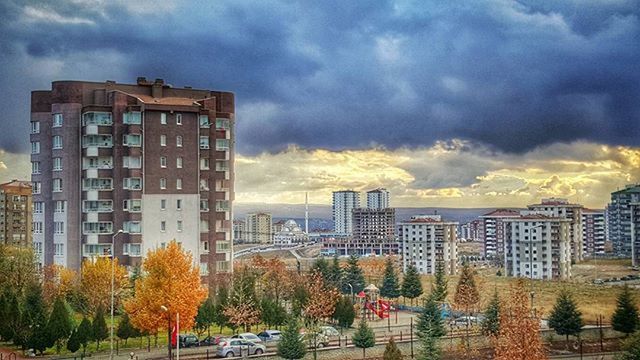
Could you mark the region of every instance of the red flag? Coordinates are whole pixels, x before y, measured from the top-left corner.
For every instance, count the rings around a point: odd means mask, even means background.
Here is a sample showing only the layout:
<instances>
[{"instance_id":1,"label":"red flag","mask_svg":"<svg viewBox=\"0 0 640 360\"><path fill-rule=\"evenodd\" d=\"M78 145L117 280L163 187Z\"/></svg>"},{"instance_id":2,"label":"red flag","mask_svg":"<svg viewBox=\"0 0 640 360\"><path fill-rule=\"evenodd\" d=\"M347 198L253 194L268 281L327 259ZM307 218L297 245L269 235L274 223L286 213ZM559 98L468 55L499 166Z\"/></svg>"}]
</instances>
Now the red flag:
<instances>
[{"instance_id":1,"label":"red flag","mask_svg":"<svg viewBox=\"0 0 640 360\"><path fill-rule=\"evenodd\" d=\"M178 339L177 328L175 324L174 324L172 328L171 335L171 344L173 347L177 346L177 337Z\"/></svg>"}]
</instances>

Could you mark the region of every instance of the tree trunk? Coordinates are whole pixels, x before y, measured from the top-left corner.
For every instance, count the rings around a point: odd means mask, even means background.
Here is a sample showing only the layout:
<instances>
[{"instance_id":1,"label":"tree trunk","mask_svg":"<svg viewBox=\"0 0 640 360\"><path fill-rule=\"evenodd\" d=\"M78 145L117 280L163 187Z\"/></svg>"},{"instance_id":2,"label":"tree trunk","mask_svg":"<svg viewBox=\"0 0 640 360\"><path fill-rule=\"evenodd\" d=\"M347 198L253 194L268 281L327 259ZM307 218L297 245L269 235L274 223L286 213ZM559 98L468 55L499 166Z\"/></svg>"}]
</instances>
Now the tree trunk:
<instances>
[{"instance_id":1,"label":"tree trunk","mask_svg":"<svg viewBox=\"0 0 640 360\"><path fill-rule=\"evenodd\" d=\"M363 352L363 359L365 359L365 349L363 346L362 350Z\"/></svg>"}]
</instances>

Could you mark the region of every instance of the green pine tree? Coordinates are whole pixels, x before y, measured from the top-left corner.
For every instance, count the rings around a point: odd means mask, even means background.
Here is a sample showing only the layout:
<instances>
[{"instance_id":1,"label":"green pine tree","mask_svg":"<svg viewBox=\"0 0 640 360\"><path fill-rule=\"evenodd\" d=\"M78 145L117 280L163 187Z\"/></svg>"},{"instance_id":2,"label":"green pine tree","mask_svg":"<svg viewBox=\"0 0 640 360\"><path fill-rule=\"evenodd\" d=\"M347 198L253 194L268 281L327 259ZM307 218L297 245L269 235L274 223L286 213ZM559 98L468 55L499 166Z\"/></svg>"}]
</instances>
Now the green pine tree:
<instances>
[{"instance_id":1,"label":"green pine tree","mask_svg":"<svg viewBox=\"0 0 640 360\"><path fill-rule=\"evenodd\" d=\"M357 331L352 335L352 340L355 347L362 348L363 352L363 358L365 358L365 349L375 346L375 334L371 328L367 324L364 318L360 321Z\"/></svg>"},{"instance_id":2,"label":"green pine tree","mask_svg":"<svg viewBox=\"0 0 640 360\"><path fill-rule=\"evenodd\" d=\"M15 341L16 333L16 329L19 325L20 321L20 310L18 300L16 294L8 288L6 288L3 295L4 301L3 300L4 309L2 316L2 326L0 326L0 337L6 341Z\"/></svg>"},{"instance_id":3,"label":"green pine tree","mask_svg":"<svg viewBox=\"0 0 640 360\"><path fill-rule=\"evenodd\" d=\"M429 296L425 302L421 313L419 314L417 322L417 331L419 336L430 336L436 338L443 337L446 333L440 309L433 296Z\"/></svg>"},{"instance_id":4,"label":"green pine tree","mask_svg":"<svg viewBox=\"0 0 640 360\"><path fill-rule=\"evenodd\" d=\"M194 324L193 329L198 335L200 338L205 332L209 331L210 327L213 325L215 317L215 305L212 299L208 298L207 300L202 303L198 309L197 314L194 320Z\"/></svg>"},{"instance_id":5,"label":"green pine tree","mask_svg":"<svg viewBox=\"0 0 640 360\"><path fill-rule=\"evenodd\" d=\"M329 264L325 258L324 257L320 257L319 259L315 261L311 269L311 273L316 272L318 272L322 277L325 282L328 282L330 279Z\"/></svg>"},{"instance_id":6,"label":"green pine tree","mask_svg":"<svg viewBox=\"0 0 640 360\"><path fill-rule=\"evenodd\" d=\"M34 283L28 287L25 297L22 315L23 315L23 321L29 331L26 335L26 347L42 352L50 345L46 336L47 315L43 297L41 285L38 283Z\"/></svg>"},{"instance_id":7,"label":"green pine tree","mask_svg":"<svg viewBox=\"0 0 640 360\"><path fill-rule=\"evenodd\" d=\"M99 350L100 346L100 341L106 339L109 335L109 330L105 320L103 307L99 306L94 317L92 324L92 338L96 343L96 350L100 351Z\"/></svg>"},{"instance_id":8,"label":"green pine tree","mask_svg":"<svg viewBox=\"0 0 640 360\"><path fill-rule=\"evenodd\" d=\"M420 342L420 350L417 359L420 360L437 360L441 358L441 352L439 347L437 343L437 339L429 334L428 333L421 337Z\"/></svg>"},{"instance_id":9,"label":"green pine tree","mask_svg":"<svg viewBox=\"0 0 640 360\"><path fill-rule=\"evenodd\" d=\"M385 347L385 350L383 354L383 360L403 360L403 356L401 351L400 350L397 346L393 337L393 335Z\"/></svg>"},{"instance_id":10,"label":"green pine tree","mask_svg":"<svg viewBox=\"0 0 640 360\"><path fill-rule=\"evenodd\" d=\"M86 347L89 342L93 339L93 329L92 325L90 321L87 317L83 317L82 321L78 327L78 340L83 349L83 354L87 353L86 352Z\"/></svg>"},{"instance_id":11,"label":"green pine tree","mask_svg":"<svg viewBox=\"0 0 640 360\"><path fill-rule=\"evenodd\" d=\"M577 306L571 294L565 290L562 290L559 295L548 320L549 327L554 329L557 334L566 336L567 347L570 334L571 335L576 336L580 334L583 324L581 313L577 308Z\"/></svg>"},{"instance_id":12,"label":"green pine tree","mask_svg":"<svg viewBox=\"0 0 640 360\"><path fill-rule=\"evenodd\" d=\"M0 294L0 319L9 319L11 315L7 304L7 300L8 288L1 293ZM0 339L7 342L11 340L12 336L9 326L0 326Z\"/></svg>"},{"instance_id":13,"label":"green pine tree","mask_svg":"<svg viewBox=\"0 0 640 360\"><path fill-rule=\"evenodd\" d=\"M394 266L393 260L389 256L386 261L382 287L381 287L380 291L380 295L386 298L394 299L400 297L400 289L398 277L396 272Z\"/></svg>"},{"instance_id":14,"label":"green pine tree","mask_svg":"<svg viewBox=\"0 0 640 360\"><path fill-rule=\"evenodd\" d=\"M220 332L222 332L223 327L227 326L228 322L228 317L224 314L224 310L228 304L229 299L229 295L228 288L224 287L219 287L216 295L214 308L213 315L213 323L220 327Z\"/></svg>"},{"instance_id":15,"label":"green pine tree","mask_svg":"<svg viewBox=\"0 0 640 360\"><path fill-rule=\"evenodd\" d=\"M74 330L68 340L66 346L68 350L72 353L74 353L80 349L81 345L79 341L79 337L78 332L77 330Z\"/></svg>"},{"instance_id":16,"label":"green pine tree","mask_svg":"<svg viewBox=\"0 0 640 360\"><path fill-rule=\"evenodd\" d=\"M339 300L334 311L333 317L338 323L341 328L349 328L353 323L355 319L355 310L351 301L349 297L343 296Z\"/></svg>"},{"instance_id":17,"label":"green pine tree","mask_svg":"<svg viewBox=\"0 0 640 360\"><path fill-rule=\"evenodd\" d=\"M432 284L431 293L434 298L435 302L445 302L448 292L448 281L445 274L444 265L443 261L436 261L436 266L434 276L434 281Z\"/></svg>"},{"instance_id":18,"label":"green pine tree","mask_svg":"<svg viewBox=\"0 0 640 360\"><path fill-rule=\"evenodd\" d=\"M280 340L277 346L277 355L285 359L302 359L306 353L306 345L303 339L300 335L298 322L295 318L291 317L287 323L285 330L282 332Z\"/></svg>"},{"instance_id":19,"label":"green pine tree","mask_svg":"<svg viewBox=\"0 0 640 360\"><path fill-rule=\"evenodd\" d=\"M47 326L47 330L49 341L55 345L57 354L59 354L64 342L69 336L73 329L73 320L66 302L60 297L55 299L53 307Z\"/></svg>"},{"instance_id":20,"label":"green pine tree","mask_svg":"<svg viewBox=\"0 0 640 360\"><path fill-rule=\"evenodd\" d=\"M328 285L339 289L343 289L342 277L343 279L343 272L340 266L339 260L337 256L335 256L332 261L329 267L329 281Z\"/></svg>"},{"instance_id":21,"label":"green pine tree","mask_svg":"<svg viewBox=\"0 0 640 360\"><path fill-rule=\"evenodd\" d=\"M494 289L494 294L487 307L484 313L485 317L481 324L482 333L488 336L497 336L499 331L499 323L500 301L498 294L497 289Z\"/></svg>"},{"instance_id":22,"label":"green pine tree","mask_svg":"<svg viewBox=\"0 0 640 360\"><path fill-rule=\"evenodd\" d=\"M618 354L614 359L619 360L636 360L640 359L640 331L637 331L623 341L621 347L622 353Z\"/></svg>"},{"instance_id":23,"label":"green pine tree","mask_svg":"<svg viewBox=\"0 0 640 360\"><path fill-rule=\"evenodd\" d=\"M617 299L617 306L612 317L611 321L613 329L627 335L632 333L637 330L639 326L638 311L637 306L636 308L632 294L629 288L625 284Z\"/></svg>"},{"instance_id":24,"label":"green pine tree","mask_svg":"<svg viewBox=\"0 0 640 360\"><path fill-rule=\"evenodd\" d=\"M129 317L126 311L122 316L116 330L116 336L121 339L125 341L125 347L129 338L135 337L136 331L131 322Z\"/></svg>"},{"instance_id":25,"label":"green pine tree","mask_svg":"<svg viewBox=\"0 0 640 360\"><path fill-rule=\"evenodd\" d=\"M416 267L411 263L406 269L403 280L401 288L401 293L405 298L409 298L411 302L411 305L413 305L413 300L423 294L423 290L419 274Z\"/></svg>"},{"instance_id":26,"label":"green pine tree","mask_svg":"<svg viewBox=\"0 0 640 360\"><path fill-rule=\"evenodd\" d=\"M343 293L348 294L352 291L348 284L350 284L353 288L353 293L356 294L360 292L364 289L365 285L365 281L364 277L363 272L358 263L358 259L354 254L348 260L347 267L344 272L342 281L343 285L342 289Z\"/></svg>"}]
</instances>

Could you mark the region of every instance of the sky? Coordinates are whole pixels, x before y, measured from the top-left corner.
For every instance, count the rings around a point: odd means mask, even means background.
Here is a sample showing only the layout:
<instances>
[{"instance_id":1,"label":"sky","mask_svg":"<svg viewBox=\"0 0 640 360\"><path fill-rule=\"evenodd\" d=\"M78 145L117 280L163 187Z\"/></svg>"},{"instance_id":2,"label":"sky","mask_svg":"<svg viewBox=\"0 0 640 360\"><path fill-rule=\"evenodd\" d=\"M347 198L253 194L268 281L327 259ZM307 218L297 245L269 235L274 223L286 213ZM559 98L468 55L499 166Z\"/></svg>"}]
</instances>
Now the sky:
<instances>
[{"instance_id":1,"label":"sky","mask_svg":"<svg viewBox=\"0 0 640 360\"><path fill-rule=\"evenodd\" d=\"M640 178L640 1L611 0L523 1L253 1L137 1L101 0L18 1L0 0L0 48L0 181L29 177L29 91L49 88L52 80L76 80L134 82L137 77L160 78L173 85L230 91L236 93L236 200L240 202L302 203L306 191L312 203L329 204L332 191L346 189L365 191L379 187L390 189L393 206L498 207L522 207L543 197L562 197L596 208L604 207L612 191Z\"/></svg>"}]
</instances>

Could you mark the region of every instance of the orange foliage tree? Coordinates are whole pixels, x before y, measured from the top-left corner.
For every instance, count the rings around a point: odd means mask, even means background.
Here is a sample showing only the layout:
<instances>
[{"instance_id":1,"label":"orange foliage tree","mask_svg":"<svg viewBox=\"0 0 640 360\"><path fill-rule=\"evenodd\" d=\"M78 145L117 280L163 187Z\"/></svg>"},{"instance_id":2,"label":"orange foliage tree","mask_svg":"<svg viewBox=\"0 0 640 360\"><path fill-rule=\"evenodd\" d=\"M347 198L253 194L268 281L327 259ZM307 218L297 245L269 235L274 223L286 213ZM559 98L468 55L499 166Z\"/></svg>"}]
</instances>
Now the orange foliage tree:
<instances>
[{"instance_id":1,"label":"orange foliage tree","mask_svg":"<svg viewBox=\"0 0 640 360\"><path fill-rule=\"evenodd\" d=\"M170 242L166 248L149 251L142 264L143 276L135 282L135 296L125 301L124 306L125 310L129 315L131 322L136 328L154 334L158 328L168 329L168 318L175 320L176 316L179 312L181 329L188 329L192 328L199 306L205 299L208 291L201 285L199 269L193 265L191 254L184 252L175 240ZM162 306L166 307L167 311L162 310Z\"/></svg>"},{"instance_id":2,"label":"orange foliage tree","mask_svg":"<svg viewBox=\"0 0 640 360\"><path fill-rule=\"evenodd\" d=\"M529 305L528 296L523 280L519 279L512 287L508 300L503 303L500 309L500 319L499 332L496 339L495 354L495 360L536 360L547 359L540 336L539 330L540 318L533 314Z\"/></svg>"},{"instance_id":3,"label":"orange foliage tree","mask_svg":"<svg viewBox=\"0 0 640 360\"><path fill-rule=\"evenodd\" d=\"M112 261L110 258L101 258L94 261L88 260L84 260L81 272L80 289L86 299L86 309L88 313L93 314L100 307L104 309L110 309L111 291ZM123 266L118 264L117 257L114 261L114 282L115 304L119 303L121 298L123 287L126 283L127 269Z\"/></svg>"},{"instance_id":4,"label":"orange foliage tree","mask_svg":"<svg viewBox=\"0 0 640 360\"><path fill-rule=\"evenodd\" d=\"M308 299L304 309L304 315L311 322L316 323L321 320L331 317L333 314L337 303L340 298L340 292L334 287L330 287L325 284L321 274L316 272L306 276L305 283L306 290L308 294Z\"/></svg>"},{"instance_id":5,"label":"orange foliage tree","mask_svg":"<svg viewBox=\"0 0 640 360\"><path fill-rule=\"evenodd\" d=\"M42 271L43 297L46 305L52 308L54 300L58 297L68 298L71 293L77 290L78 280L76 272L61 266L52 264L43 267Z\"/></svg>"},{"instance_id":6,"label":"orange foliage tree","mask_svg":"<svg viewBox=\"0 0 640 360\"><path fill-rule=\"evenodd\" d=\"M287 298L293 291L295 275L292 271L287 270L286 264L281 260L277 258L265 259L258 255L252 259L253 269L258 273L260 285L263 295L273 299L279 304L282 298Z\"/></svg>"},{"instance_id":7,"label":"orange foliage tree","mask_svg":"<svg viewBox=\"0 0 640 360\"><path fill-rule=\"evenodd\" d=\"M381 285L385 267L386 265L386 258L382 257L371 257L359 260L359 265L362 270L364 275L367 282L376 282Z\"/></svg>"}]
</instances>

